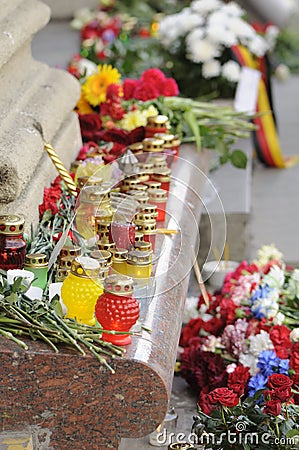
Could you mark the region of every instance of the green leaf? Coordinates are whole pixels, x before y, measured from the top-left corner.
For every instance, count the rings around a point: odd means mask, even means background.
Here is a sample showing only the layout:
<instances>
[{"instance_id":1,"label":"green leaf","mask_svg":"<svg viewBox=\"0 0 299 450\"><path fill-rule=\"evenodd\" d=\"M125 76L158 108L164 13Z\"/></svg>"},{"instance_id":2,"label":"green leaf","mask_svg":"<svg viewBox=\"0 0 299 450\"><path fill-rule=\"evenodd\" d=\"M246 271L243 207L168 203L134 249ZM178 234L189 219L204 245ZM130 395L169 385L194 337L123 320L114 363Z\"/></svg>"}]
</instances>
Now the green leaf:
<instances>
[{"instance_id":1,"label":"green leaf","mask_svg":"<svg viewBox=\"0 0 299 450\"><path fill-rule=\"evenodd\" d=\"M246 154L240 150L235 150L231 153L230 158L231 162L234 166L238 168L245 169L247 164L247 161L248 159Z\"/></svg>"},{"instance_id":2,"label":"green leaf","mask_svg":"<svg viewBox=\"0 0 299 450\"><path fill-rule=\"evenodd\" d=\"M185 111L183 115L184 119L192 132L194 136L197 149L199 152L201 149L201 139L199 127L195 115L191 109L190 109L186 111Z\"/></svg>"},{"instance_id":3,"label":"green leaf","mask_svg":"<svg viewBox=\"0 0 299 450\"><path fill-rule=\"evenodd\" d=\"M286 433L286 437L289 438L291 438L295 436L299 436L299 430L293 429L291 430Z\"/></svg>"}]
</instances>

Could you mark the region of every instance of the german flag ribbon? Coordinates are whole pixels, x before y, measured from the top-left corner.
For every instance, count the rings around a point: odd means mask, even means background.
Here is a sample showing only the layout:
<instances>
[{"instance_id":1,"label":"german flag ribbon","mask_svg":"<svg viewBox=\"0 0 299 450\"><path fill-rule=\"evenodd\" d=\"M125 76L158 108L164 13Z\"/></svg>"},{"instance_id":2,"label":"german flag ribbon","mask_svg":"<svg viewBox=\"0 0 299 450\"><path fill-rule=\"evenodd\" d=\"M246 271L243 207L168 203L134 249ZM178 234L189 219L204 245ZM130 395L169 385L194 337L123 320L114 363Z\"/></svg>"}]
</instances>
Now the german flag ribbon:
<instances>
[{"instance_id":1,"label":"german flag ribbon","mask_svg":"<svg viewBox=\"0 0 299 450\"><path fill-rule=\"evenodd\" d=\"M232 52L240 65L261 71L261 77L259 82L256 111L258 116L252 120L257 127L253 134L255 149L259 160L268 167L283 168L293 167L299 160L299 156L294 156L285 158L283 157L277 131L275 119L273 111L272 102L271 86L268 67L266 58L255 59L248 49L240 45L232 46Z\"/></svg>"}]
</instances>

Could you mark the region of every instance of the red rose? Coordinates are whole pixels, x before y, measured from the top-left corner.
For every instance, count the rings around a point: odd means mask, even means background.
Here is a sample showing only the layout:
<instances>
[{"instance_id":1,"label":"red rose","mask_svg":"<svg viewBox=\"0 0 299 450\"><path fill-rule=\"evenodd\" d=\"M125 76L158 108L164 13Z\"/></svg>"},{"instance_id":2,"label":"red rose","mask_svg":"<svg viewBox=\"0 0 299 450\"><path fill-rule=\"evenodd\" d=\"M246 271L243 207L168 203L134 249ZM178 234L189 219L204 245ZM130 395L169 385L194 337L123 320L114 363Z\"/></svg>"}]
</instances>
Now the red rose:
<instances>
[{"instance_id":1,"label":"red rose","mask_svg":"<svg viewBox=\"0 0 299 450\"><path fill-rule=\"evenodd\" d=\"M278 400L283 403L286 402L290 401L292 397L293 397L291 388L289 387L282 387L269 391L271 392L268 391L269 394L271 399L276 400Z\"/></svg>"},{"instance_id":2,"label":"red rose","mask_svg":"<svg viewBox=\"0 0 299 450\"><path fill-rule=\"evenodd\" d=\"M90 113L92 114L78 114L80 125L82 137L83 141L96 141L100 139L100 133L102 125L102 121L99 115L94 113Z\"/></svg>"},{"instance_id":3,"label":"red rose","mask_svg":"<svg viewBox=\"0 0 299 450\"><path fill-rule=\"evenodd\" d=\"M175 96L179 94L179 89L175 79L171 78L166 78L161 88L160 93L161 95L166 96Z\"/></svg>"},{"instance_id":4,"label":"red rose","mask_svg":"<svg viewBox=\"0 0 299 450\"><path fill-rule=\"evenodd\" d=\"M281 404L279 400L270 400L265 403L264 411L263 409L264 414L269 414L275 416L277 416L281 414L282 409Z\"/></svg>"},{"instance_id":5,"label":"red rose","mask_svg":"<svg viewBox=\"0 0 299 450\"><path fill-rule=\"evenodd\" d=\"M245 386L243 384L237 383L235 384L230 384L229 388L237 395L240 397L240 396L244 394Z\"/></svg>"},{"instance_id":6,"label":"red rose","mask_svg":"<svg viewBox=\"0 0 299 450\"><path fill-rule=\"evenodd\" d=\"M208 398L211 403L219 403L223 406L230 407L237 406L239 402L239 398L237 394L233 392L233 390L226 388L215 388L208 396Z\"/></svg>"},{"instance_id":7,"label":"red rose","mask_svg":"<svg viewBox=\"0 0 299 450\"><path fill-rule=\"evenodd\" d=\"M275 390L281 388L290 388L293 384L293 382L290 377L287 376L283 374L274 374L268 377L268 385L270 388Z\"/></svg>"},{"instance_id":8,"label":"red rose","mask_svg":"<svg viewBox=\"0 0 299 450\"><path fill-rule=\"evenodd\" d=\"M124 100L129 100L133 98L133 94L135 89L139 82L138 80L127 78L129 79L125 79L123 83L123 88Z\"/></svg>"},{"instance_id":9,"label":"red rose","mask_svg":"<svg viewBox=\"0 0 299 450\"><path fill-rule=\"evenodd\" d=\"M271 328L270 333L270 337L273 343L277 356L282 359L286 359L289 357L292 344L289 336L291 331L289 328L284 325L276 325Z\"/></svg>"},{"instance_id":10,"label":"red rose","mask_svg":"<svg viewBox=\"0 0 299 450\"><path fill-rule=\"evenodd\" d=\"M205 388L203 388L200 393L199 396L199 401L198 403L200 407L204 414L210 415L213 409L214 409L214 405L211 403L210 403L208 395L208 390Z\"/></svg>"}]
</instances>

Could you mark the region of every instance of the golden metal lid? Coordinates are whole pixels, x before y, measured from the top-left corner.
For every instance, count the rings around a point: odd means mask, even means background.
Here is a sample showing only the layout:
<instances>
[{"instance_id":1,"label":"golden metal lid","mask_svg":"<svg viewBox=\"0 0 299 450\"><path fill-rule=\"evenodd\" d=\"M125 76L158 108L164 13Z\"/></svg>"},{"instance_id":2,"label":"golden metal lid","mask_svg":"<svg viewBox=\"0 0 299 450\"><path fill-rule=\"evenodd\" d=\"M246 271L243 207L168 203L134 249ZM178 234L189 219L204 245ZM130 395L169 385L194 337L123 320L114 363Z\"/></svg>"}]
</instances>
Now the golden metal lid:
<instances>
[{"instance_id":1,"label":"golden metal lid","mask_svg":"<svg viewBox=\"0 0 299 450\"><path fill-rule=\"evenodd\" d=\"M152 138L146 138L142 141L143 143L143 148L144 152L160 152L160 154L163 150L163 146L164 142L162 139Z\"/></svg>"},{"instance_id":2,"label":"golden metal lid","mask_svg":"<svg viewBox=\"0 0 299 450\"><path fill-rule=\"evenodd\" d=\"M150 174L142 172L138 173L137 173L131 178L137 180L138 180L140 184L141 183L147 182L150 178Z\"/></svg>"},{"instance_id":3,"label":"golden metal lid","mask_svg":"<svg viewBox=\"0 0 299 450\"><path fill-rule=\"evenodd\" d=\"M112 254L110 251L104 250L93 250L90 254L89 256L92 258L97 260L100 266L100 268L103 268L107 266L110 266L112 261Z\"/></svg>"},{"instance_id":4,"label":"golden metal lid","mask_svg":"<svg viewBox=\"0 0 299 450\"><path fill-rule=\"evenodd\" d=\"M135 242L135 246L134 244L135 249L144 252L152 252L152 244L149 242L141 241L139 242Z\"/></svg>"},{"instance_id":5,"label":"golden metal lid","mask_svg":"<svg viewBox=\"0 0 299 450\"><path fill-rule=\"evenodd\" d=\"M139 152L143 150L143 146L142 142L138 142L130 144L128 148L134 153Z\"/></svg>"},{"instance_id":6,"label":"golden metal lid","mask_svg":"<svg viewBox=\"0 0 299 450\"><path fill-rule=\"evenodd\" d=\"M58 269L69 270L69 271L71 270L72 262L75 258L63 257L59 259Z\"/></svg>"},{"instance_id":7,"label":"golden metal lid","mask_svg":"<svg viewBox=\"0 0 299 450\"><path fill-rule=\"evenodd\" d=\"M161 186L161 182L157 181L147 181L143 183L148 186L149 189L159 189Z\"/></svg>"},{"instance_id":8,"label":"golden metal lid","mask_svg":"<svg viewBox=\"0 0 299 450\"><path fill-rule=\"evenodd\" d=\"M136 201L137 200L140 204L147 204L149 199L149 194L148 196L147 191L143 191L131 190L127 192L127 194L132 195Z\"/></svg>"},{"instance_id":9,"label":"golden metal lid","mask_svg":"<svg viewBox=\"0 0 299 450\"><path fill-rule=\"evenodd\" d=\"M55 279L56 282L60 282L64 281L69 274L70 272L70 270L62 269L63 268L58 268L57 273Z\"/></svg>"},{"instance_id":10,"label":"golden metal lid","mask_svg":"<svg viewBox=\"0 0 299 450\"><path fill-rule=\"evenodd\" d=\"M142 207L141 211L139 212L150 213L156 213L157 211L157 207L156 205L148 204L144 204Z\"/></svg>"},{"instance_id":11,"label":"golden metal lid","mask_svg":"<svg viewBox=\"0 0 299 450\"><path fill-rule=\"evenodd\" d=\"M97 205L102 209L105 209L104 206L105 205L109 204L109 194L110 190L101 186L85 186L80 192L80 202L83 203L89 203ZM102 208L101 207L102 204Z\"/></svg>"},{"instance_id":12,"label":"golden metal lid","mask_svg":"<svg viewBox=\"0 0 299 450\"><path fill-rule=\"evenodd\" d=\"M142 221L136 220L135 222L137 229L145 235L152 234L156 234L156 220L152 220Z\"/></svg>"},{"instance_id":13,"label":"golden metal lid","mask_svg":"<svg viewBox=\"0 0 299 450\"><path fill-rule=\"evenodd\" d=\"M143 162L143 163L140 162L136 164L136 165L140 172L147 173L151 173L153 168L153 164L147 162Z\"/></svg>"},{"instance_id":14,"label":"golden metal lid","mask_svg":"<svg viewBox=\"0 0 299 450\"><path fill-rule=\"evenodd\" d=\"M101 250L109 251L109 253L111 249L115 248L115 244L114 242L110 243L112 242L103 242L99 241L98 244L98 249Z\"/></svg>"},{"instance_id":15,"label":"golden metal lid","mask_svg":"<svg viewBox=\"0 0 299 450\"><path fill-rule=\"evenodd\" d=\"M96 278L99 276L100 266L97 260L92 258L83 256L78 257L72 261L71 269L71 273L77 276L84 278Z\"/></svg>"},{"instance_id":16,"label":"golden metal lid","mask_svg":"<svg viewBox=\"0 0 299 450\"><path fill-rule=\"evenodd\" d=\"M162 163L166 164L166 158L164 154L158 153L156 154L150 155L148 159L150 163L152 163L154 166L155 168L155 164Z\"/></svg>"},{"instance_id":17,"label":"golden metal lid","mask_svg":"<svg viewBox=\"0 0 299 450\"><path fill-rule=\"evenodd\" d=\"M172 181L170 175L164 175L161 173L156 173L152 175L153 181L158 182L160 182L160 184Z\"/></svg>"},{"instance_id":18,"label":"golden metal lid","mask_svg":"<svg viewBox=\"0 0 299 450\"><path fill-rule=\"evenodd\" d=\"M152 116L148 117L147 121L147 125L157 128L159 127L163 127L164 128L167 124L169 119L168 118L166 115L155 115L157 116Z\"/></svg>"},{"instance_id":19,"label":"golden metal lid","mask_svg":"<svg viewBox=\"0 0 299 450\"><path fill-rule=\"evenodd\" d=\"M176 135L174 136L173 145L174 147L179 146L181 144L181 140L179 139L178 135Z\"/></svg>"},{"instance_id":20,"label":"golden metal lid","mask_svg":"<svg viewBox=\"0 0 299 450\"><path fill-rule=\"evenodd\" d=\"M46 267L48 266L47 255L42 253L35 253L33 254L27 254L25 257L25 259L24 266L29 267L33 267L37 268L42 267Z\"/></svg>"},{"instance_id":21,"label":"golden metal lid","mask_svg":"<svg viewBox=\"0 0 299 450\"><path fill-rule=\"evenodd\" d=\"M77 178L77 185L80 190L84 188L85 185L90 186L99 186L102 184L103 180L101 177L91 176L81 176Z\"/></svg>"},{"instance_id":22,"label":"golden metal lid","mask_svg":"<svg viewBox=\"0 0 299 450\"><path fill-rule=\"evenodd\" d=\"M160 202L164 202L167 200L167 196L168 192L166 190L162 189L148 189L148 193L149 195L150 201Z\"/></svg>"},{"instance_id":23,"label":"golden metal lid","mask_svg":"<svg viewBox=\"0 0 299 450\"><path fill-rule=\"evenodd\" d=\"M159 139L165 140L164 141L164 143L170 143L172 144L175 137L173 134L163 133L155 133L154 136L155 137Z\"/></svg>"},{"instance_id":24,"label":"golden metal lid","mask_svg":"<svg viewBox=\"0 0 299 450\"><path fill-rule=\"evenodd\" d=\"M111 249L112 258L112 262L122 262L126 261L127 257L128 251L127 249L115 248L116 249Z\"/></svg>"},{"instance_id":25,"label":"golden metal lid","mask_svg":"<svg viewBox=\"0 0 299 450\"><path fill-rule=\"evenodd\" d=\"M104 282L104 289L105 291L116 295L123 296L131 295L133 292L133 279L130 277L124 275L116 274L112 274L107 277Z\"/></svg>"},{"instance_id":26,"label":"golden metal lid","mask_svg":"<svg viewBox=\"0 0 299 450\"><path fill-rule=\"evenodd\" d=\"M158 214L157 212L147 212L141 211L137 213L136 213L134 221L135 220L144 222L150 220L155 220Z\"/></svg>"},{"instance_id":27,"label":"golden metal lid","mask_svg":"<svg viewBox=\"0 0 299 450\"><path fill-rule=\"evenodd\" d=\"M68 258L73 259L81 255L81 247L77 246L63 246L60 252L60 258Z\"/></svg>"},{"instance_id":28,"label":"golden metal lid","mask_svg":"<svg viewBox=\"0 0 299 450\"><path fill-rule=\"evenodd\" d=\"M19 215L8 214L6 215L0 215L0 234L11 235L15 235L22 234L24 231L24 226L25 220L23 216Z\"/></svg>"},{"instance_id":29,"label":"golden metal lid","mask_svg":"<svg viewBox=\"0 0 299 450\"><path fill-rule=\"evenodd\" d=\"M151 263L152 259L151 260L152 255L150 251L133 250L128 253L127 258L127 263L131 265L148 265Z\"/></svg>"},{"instance_id":30,"label":"golden metal lid","mask_svg":"<svg viewBox=\"0 0 299 450\"><path fill-rule=\"evenodd\" d=\"M135 245L138 242L143 242L144 235L142 235L144 234L138 231L136 231L135 234Z\"/></svg>"},{"instance_id":31,"label":"golden metal lid","mask_svg":"<svg viewBox=\"0 0 299 450\"><path fill-rule=\"evenodd\" d=\"M78 167L84 162L80 160L76 160L71 163L69 172L72 173L76 173L76 172L78 168ZM77 186L79 187L78 183L77 181Z\"/></svg>"}]
</instances>

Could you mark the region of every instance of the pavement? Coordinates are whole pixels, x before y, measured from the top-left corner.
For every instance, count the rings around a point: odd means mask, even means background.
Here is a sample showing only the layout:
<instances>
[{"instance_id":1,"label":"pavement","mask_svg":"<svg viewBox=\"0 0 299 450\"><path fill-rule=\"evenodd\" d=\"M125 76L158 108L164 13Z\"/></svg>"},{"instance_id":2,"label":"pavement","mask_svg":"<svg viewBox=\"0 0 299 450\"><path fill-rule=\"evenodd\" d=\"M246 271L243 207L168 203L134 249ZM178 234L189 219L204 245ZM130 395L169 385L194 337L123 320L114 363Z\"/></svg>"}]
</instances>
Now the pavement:
<instances>
[{"instance_id":1,"label":"pavement","mask_svg":"<svg viewBox=\"0 0 299 450\"><path fill-rule=\"evenodd\" d=\"M289 169L270 169L263 166L253 157L252 161L250 178L247 182L246 206L249 210L249 234L246 250L247 258L254 258L258 249L261 245L274 243L284 255L286 261L297 265L299 261L299 234L298 230L299 212L299 164ZM298 137L299 123L299 76L292 76L285 83L273 82L274 103L278 124L281 147L284 155L299 155L299 141ZM68 22L59 21L51 23L34 37L32 51L35 58L54 67L65 68L70 57L78 51L79 45L78 33L70 29ZM191 428L193 415L196 411L196 398L191 392L185 382L179 377L175 377L170 404L175 407L178 417L175 433L189 434ZM155 448L149 444L149 436L139 439L127 439L122 441L120 450L150 450ZM234 206L240 199L239 188L232 184L230 190L229 207L234 211ZM193 274L192 273L190 285L189 295L196 296L200 293ZM228 171L224 183L229 186L237 179ZM218 192L221 198L222 193L220 185ZM234 239L239 239L237 234Z\"/></svg>"}]
</instances>

